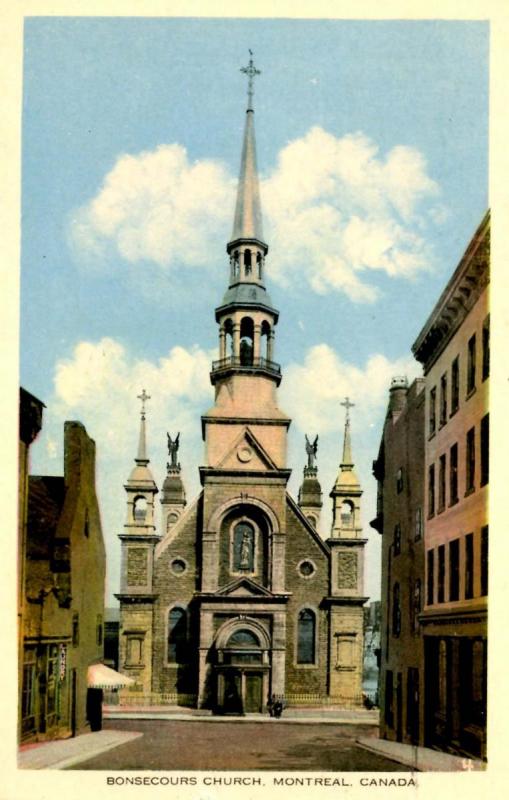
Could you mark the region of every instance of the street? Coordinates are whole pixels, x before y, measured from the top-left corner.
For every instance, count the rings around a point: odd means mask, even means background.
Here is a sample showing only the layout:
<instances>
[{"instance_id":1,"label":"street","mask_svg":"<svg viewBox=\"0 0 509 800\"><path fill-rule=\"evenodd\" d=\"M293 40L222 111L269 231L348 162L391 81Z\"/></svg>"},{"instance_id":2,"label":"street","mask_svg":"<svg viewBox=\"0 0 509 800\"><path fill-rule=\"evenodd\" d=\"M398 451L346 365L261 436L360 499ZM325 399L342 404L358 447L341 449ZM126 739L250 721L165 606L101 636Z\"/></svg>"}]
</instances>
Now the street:
<instances>
[{"instance_id":1,"label":"street","mask_svg":"<svg viewBox=\"0 0 509 800\"><path fill-rule=\"evenodd\" d=\"M70 768L81 770L225 770L322 771L345 772L350 771L381 772L408 771L407 767L365 750L354 743L357 737L377 736L377 728L365 725L295 724L262 724L254 722L225 722L217 723L194 721L150 720L105 720L104 729L142 732L144 736Z\"/></svg>"}]
</instances>

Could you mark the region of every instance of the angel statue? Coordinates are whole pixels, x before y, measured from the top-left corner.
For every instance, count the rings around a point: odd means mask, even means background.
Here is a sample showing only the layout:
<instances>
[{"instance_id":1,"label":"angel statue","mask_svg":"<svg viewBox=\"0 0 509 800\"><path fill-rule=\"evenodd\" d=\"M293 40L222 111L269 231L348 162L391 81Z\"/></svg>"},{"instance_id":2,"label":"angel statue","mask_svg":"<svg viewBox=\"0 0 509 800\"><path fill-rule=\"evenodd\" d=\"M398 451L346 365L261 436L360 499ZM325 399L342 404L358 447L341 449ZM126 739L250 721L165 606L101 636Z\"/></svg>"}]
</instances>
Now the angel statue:
<instances>
[{"instance_id":1,"label":"angel statue","mask_svg":"<svg viewBox=\"0 0 509 800\"><path fill-rule=\"evenodd\" d=\"M312 444L309 440L307 434L305 435L306 445L306 451L308 458L308 468L313 468L316 457L318 444L318 436L317 434Z\"/></svg>"},{"instance_id":2,"label":"angel statue","mask_svg":"<svg viewBox=\"0 0 509 800\"><path fill-rule=\"evenodd\" d=\"M171 467L177 467L177 454L179 447L179 443L180 431L173 441L169 433L167 433L168 447L168 453L171 459Z\"/></svg>"}]
</instances>

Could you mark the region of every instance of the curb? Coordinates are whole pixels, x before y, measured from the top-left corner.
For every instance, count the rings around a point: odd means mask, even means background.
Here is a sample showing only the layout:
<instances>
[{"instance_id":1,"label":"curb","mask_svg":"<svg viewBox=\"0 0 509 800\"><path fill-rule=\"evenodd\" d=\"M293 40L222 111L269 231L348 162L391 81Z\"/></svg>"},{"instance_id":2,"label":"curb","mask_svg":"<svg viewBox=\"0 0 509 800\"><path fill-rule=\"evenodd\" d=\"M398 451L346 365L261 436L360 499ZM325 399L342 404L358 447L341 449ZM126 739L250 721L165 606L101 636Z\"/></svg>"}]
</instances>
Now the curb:
<instances>
[{"instance_id":1,"label":"curb","mask_svg":"<svg viewBox=\"0 0 509 800\"><path fill-rule=\"evenodd\" d=\"M175 721L217 723L235 723L268 724L298 724L355 725L378 726L378 719L363 719L319 717L302 718L282 717L278 719L267 717L230 717L198 715L185 715L143 712L106 712L103 719L128 720L154 720Z\"/></svg>"}]
</instances>

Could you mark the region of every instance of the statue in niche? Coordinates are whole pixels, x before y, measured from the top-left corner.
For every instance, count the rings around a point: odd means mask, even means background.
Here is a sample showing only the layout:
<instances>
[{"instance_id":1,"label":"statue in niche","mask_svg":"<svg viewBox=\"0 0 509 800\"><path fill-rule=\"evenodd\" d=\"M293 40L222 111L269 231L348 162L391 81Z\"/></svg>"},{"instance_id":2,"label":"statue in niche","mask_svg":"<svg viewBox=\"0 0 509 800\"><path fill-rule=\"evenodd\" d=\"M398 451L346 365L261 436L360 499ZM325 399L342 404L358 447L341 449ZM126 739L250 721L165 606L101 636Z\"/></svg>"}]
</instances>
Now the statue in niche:
<instances>
[{"instance_id":1,"label":"statue in niche","mask_svg":"<svg viewBox=\"0 0 509 800\"><path fill-rule=\"evenodd\" d=\"M171 459L169 464L167 464L167 468L171 467L175 468L179 466L177 462L177 455L179 447L179 443L180 431L173 441L169 433L167 433L168 447L168 453Z\"/></svg>"},{"instance_id":2,"label":"statue in niche","mask_svg":"<svg viewBox=\"0 0 509 800\"><path fill-rule=\"evenodd\" d=\"M312 444L309 440L307 434L305 435L306 445L306 451L308 458L308 468L314 468L315 464L316 457L318 445L318 436L317 434Z\"/></svg>"},{"instance_id":3,"label":"statue in niche","mask_svg":"<svg viewBox=\"0 0 509 800\"><path fill-rule=\"evenodd\" d=\"M235 529L234 552L235 569L245 571L253 571L254 567L254 532L251 526L241 522Z\"/></svg>"}]
</instances>

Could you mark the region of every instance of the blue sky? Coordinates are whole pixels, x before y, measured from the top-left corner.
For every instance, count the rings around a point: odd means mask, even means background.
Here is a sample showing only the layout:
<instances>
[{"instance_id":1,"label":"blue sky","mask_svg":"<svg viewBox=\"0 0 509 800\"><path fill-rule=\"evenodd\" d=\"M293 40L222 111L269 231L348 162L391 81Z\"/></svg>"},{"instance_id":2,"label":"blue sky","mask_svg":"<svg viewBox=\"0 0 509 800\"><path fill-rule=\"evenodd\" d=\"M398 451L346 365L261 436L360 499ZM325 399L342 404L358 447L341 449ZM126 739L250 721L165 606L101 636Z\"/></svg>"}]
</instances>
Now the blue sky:
<instances>
[{"instance_id":1,"label":"blue sky","mask_svg":"<svg viewBox=\"0 0 509 800\"><path fill-rule=\"evenodd\" d=\"M33 471L60 473L63 419L81 419L98 444L98 487L109 559L108 595L118 590L118 541L125 515L124 483L134 457L141 383L153 397L148 412L149 446L156 482L164 478L166 432L182 431L181 457L189 499L198 491L197 467L202 461L199 417L213 402L207 372L218 341L213 312L228 282L225 245L230 233L245 107L245 80L239 69L247 63L249 46L262 73L255 86L256 131L265 231L268 240L267 285L281 316L276 339L276 358L282 365L281 405L294 420L290 433L291 490L296 494L304 466L304 433L320 433L319 468L325 499L322 534L327 535L330 520L328 494L337 472L344 414L339 402L347 393L356 403L352 416L354 454L364 489L364 525L370 537L367 592L379 596L378 535L371 531L375 490L369 467L376 454L392 374L418 375L409 349L487 208L488 24L479 22L88 18L29 18L25 24L23 115L23 165L21 383L47 404L45 429L33 450Z\"/></svg>"}]
</instances>

